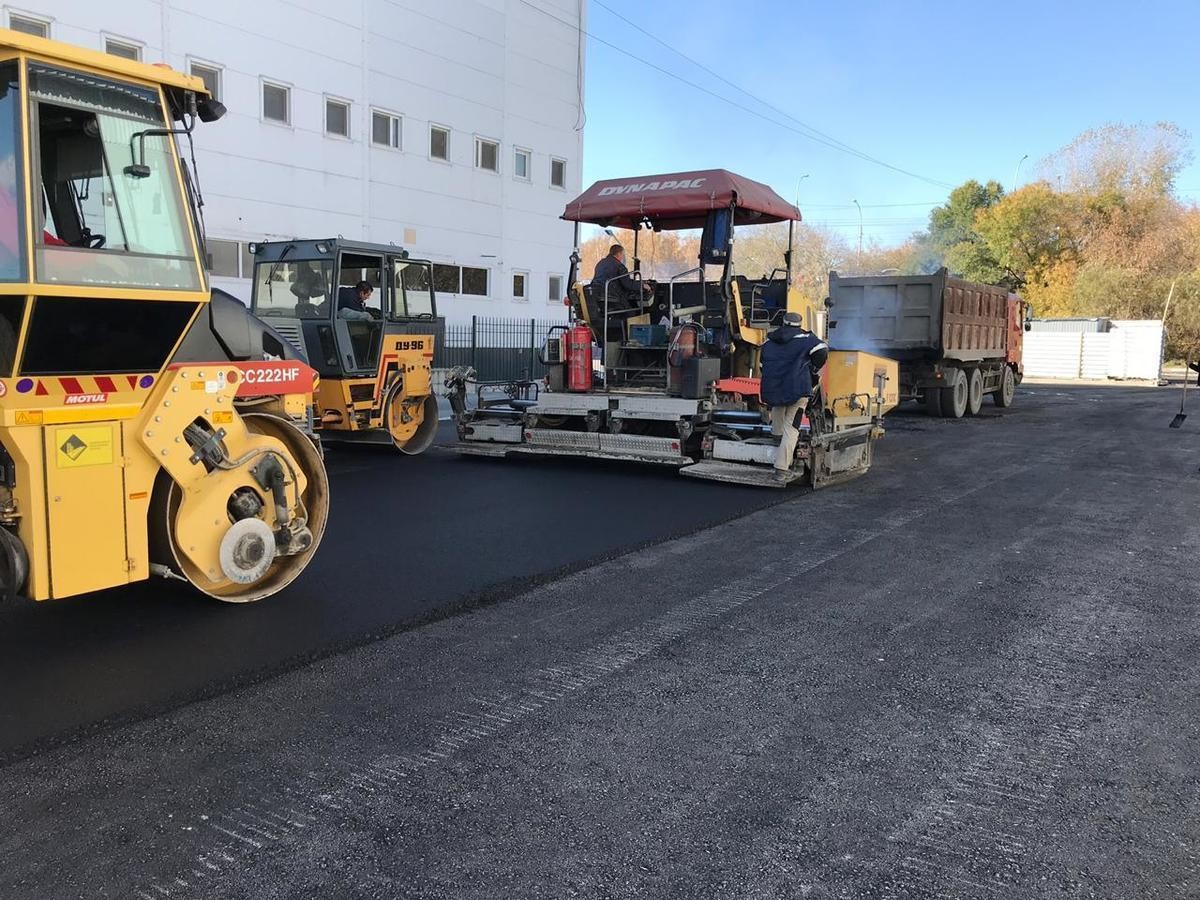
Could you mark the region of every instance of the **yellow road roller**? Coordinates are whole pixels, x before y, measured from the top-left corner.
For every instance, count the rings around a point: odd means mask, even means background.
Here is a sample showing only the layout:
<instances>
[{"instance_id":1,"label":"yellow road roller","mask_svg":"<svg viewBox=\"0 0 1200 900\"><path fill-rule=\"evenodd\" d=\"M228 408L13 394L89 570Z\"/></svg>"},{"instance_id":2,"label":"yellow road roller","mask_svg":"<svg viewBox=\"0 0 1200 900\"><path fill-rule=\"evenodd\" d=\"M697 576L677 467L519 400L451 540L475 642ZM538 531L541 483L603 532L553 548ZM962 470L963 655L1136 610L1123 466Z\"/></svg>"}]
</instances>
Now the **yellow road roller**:
<instances>
[{"instance_id":1,"label":"yellow road roller","mask_svg":"<svg viewBox=\"0 0 1200 900\"><path fill-rule=\"evenodd\" d=\"M185 580L212 597L231 602L255 601L282 589L304 569L319 544L328 513L328 481L311 427L314 372L289 344L229 296L209 292L195 176L185 161L196 123L217 121L224 111L197 79L176 72L1 29L5 60L0 63L0 498L0 588L8 598L56 599L140 581L154 575Z\"/></svg>"}]
</instances>

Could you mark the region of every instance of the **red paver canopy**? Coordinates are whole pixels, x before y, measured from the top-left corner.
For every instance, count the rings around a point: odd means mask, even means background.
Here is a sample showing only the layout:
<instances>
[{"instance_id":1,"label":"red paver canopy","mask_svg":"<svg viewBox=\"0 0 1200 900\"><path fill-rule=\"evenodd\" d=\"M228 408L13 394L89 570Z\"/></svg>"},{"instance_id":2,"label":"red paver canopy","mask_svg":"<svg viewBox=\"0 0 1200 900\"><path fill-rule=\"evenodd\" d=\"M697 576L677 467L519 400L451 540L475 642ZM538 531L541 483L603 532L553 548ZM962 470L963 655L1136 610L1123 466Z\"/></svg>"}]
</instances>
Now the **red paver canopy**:
<instances>
[{"instance_id":1,"label":"red paver canopy","mask_svg":"<svg viewBox=\"0 0 1200 900\"><path fill-rule=\"evenodd\" d=\"M735 224L758 224L801 219L799 210L766 185L724 170L708 170L632 178L624 178L600 181L568 204L562 216L565 220L631 229L647 218L655 227L669 230L702 227L709 210L736 205Z\"/></svg>"}]
</instances>

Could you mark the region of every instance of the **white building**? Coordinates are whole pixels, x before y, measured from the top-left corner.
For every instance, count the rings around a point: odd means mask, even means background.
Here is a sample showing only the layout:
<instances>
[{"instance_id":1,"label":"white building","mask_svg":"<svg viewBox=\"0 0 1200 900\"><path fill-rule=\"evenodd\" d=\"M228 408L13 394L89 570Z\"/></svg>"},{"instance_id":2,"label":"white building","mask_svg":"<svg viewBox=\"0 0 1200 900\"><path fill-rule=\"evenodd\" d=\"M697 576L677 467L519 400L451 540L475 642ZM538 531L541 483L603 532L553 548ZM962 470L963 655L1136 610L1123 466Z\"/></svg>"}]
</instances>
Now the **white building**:
<instances>
[{"instance_id":1,"label":"white building","mask_svg":"<svg viewBox=\"0 0 1200 900\"><path fill-rule=\"evenodd\" d=\"M567 200L581 191L584 0L349 0L341 5L304 0L207 0L203 3L139 0L87 3L82 0L26 0L31 6L4 6L4 24L70 43L169 65L203 77L229 111L220 122L197 128L196 143L215 284L249 298L248 241L336 235L404 246L415 257L435 260L440 312L453 322L475 315L564 318L563 298L573 226L559 219Z\"/></svg>"}]
</instances>

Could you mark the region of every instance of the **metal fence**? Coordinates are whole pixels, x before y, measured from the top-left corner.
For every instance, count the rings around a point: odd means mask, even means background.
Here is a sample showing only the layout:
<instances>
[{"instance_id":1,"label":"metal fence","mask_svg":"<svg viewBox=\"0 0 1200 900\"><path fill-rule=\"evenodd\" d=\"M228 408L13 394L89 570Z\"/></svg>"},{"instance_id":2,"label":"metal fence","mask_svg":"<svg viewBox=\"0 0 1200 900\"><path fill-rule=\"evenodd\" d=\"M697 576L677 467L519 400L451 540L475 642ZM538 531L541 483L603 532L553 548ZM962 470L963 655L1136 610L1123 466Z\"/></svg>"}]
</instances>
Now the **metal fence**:
<instances>
[{"instance_id":1,"label":"metal fence","mask_svg":"<svg viewBox=\"0 0 1200 900\"><path fill-rule=\"evenodd\" d=\"M470 322L445 323L435 354L434 368L446 369L461 365L475 368L480 380L538 379L544 376L545 368L537 359L550 327L567 324L563 320L513 319L472 316Z\"/></svg>"}]
</instances>

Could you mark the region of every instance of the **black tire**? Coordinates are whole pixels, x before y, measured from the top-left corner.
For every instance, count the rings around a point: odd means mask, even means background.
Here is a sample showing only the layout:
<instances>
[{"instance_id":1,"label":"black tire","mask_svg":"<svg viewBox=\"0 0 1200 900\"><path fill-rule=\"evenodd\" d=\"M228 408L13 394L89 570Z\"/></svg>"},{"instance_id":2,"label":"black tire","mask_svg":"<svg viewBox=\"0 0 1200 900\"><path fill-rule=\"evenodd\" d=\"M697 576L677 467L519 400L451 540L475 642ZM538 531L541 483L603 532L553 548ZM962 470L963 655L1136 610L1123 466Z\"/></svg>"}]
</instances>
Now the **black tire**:
<instances>
[{"instance_id":1,"label":"black tire","mask_svg":"<svg viewBox=\"0 0 1200 900\"><path fill-rule=\"evenodd\" d=\"M941 404L943 417L952 418L961 418L967 410L969 390L966 375L961 369L948 369L946 378L947 386L941 389Z\"/></svg>"},{"instance_id":2,"label":"black tire","mask_svg":"<svg viewBox=\"0 0 1200 900\"><path fill-rule=\"evenodd\" d=\"M928 415L938 417L942 416L942 410L941 401L942 391L940 388L930 387L925 389L924 394L924 404Z\"/></svg>"},{"instance_id":3,"label":"black tire","mask_svg":"<svg viewBox=\"0 0 1200 900\"><path fill-rule=\"evenodd\" d=\"M983 380L980 370L977 368L971 370L967 377L968 383L968 399L966 415L974 416L978 414L982 406L983 398Z\"/></svg>"},{"instance_id":4,"label":"black tire","mask_svg":"<svg viewBox=\"0 0 1200 900\"><path fill-rule=\"evenodd\" d=\"M1005 364L1002 374L999 388L992 394L993 400L997 407L1006 408L1012 405L1014 399L1016 382L1012 368Z\"/></svg>"}]
</instances>

